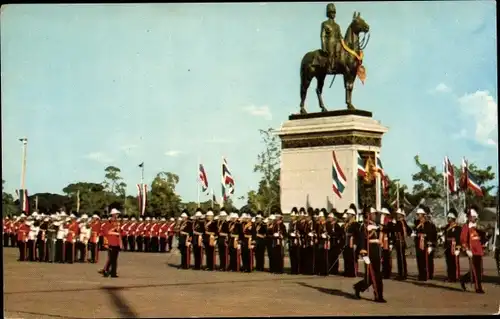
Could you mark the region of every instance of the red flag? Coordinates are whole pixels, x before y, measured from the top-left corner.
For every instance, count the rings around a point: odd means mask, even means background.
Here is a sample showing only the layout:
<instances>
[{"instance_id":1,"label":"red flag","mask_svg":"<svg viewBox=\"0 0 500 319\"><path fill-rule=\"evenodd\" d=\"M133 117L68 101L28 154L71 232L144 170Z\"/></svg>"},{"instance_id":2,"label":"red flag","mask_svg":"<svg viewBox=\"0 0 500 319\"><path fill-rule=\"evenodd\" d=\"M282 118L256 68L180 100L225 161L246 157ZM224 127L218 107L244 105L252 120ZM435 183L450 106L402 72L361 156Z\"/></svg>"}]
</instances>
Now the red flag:
<instances>
[{"instance_id":1,"label":"red flag","mask_svg":"<svg viewBox=\"0 0 500 319\"><path fill-rule=\"evenodd\" d=\"M141 184L137 184L136 187L137 185L138 195L138 200L139 214L140 212L142 216L142 188Z\"/></svg>"},{"instance_id":2,"label":"red flag","mask_svg":"<svg viewBox=\"0 0 500 319\"><path fill-rule=\"evenodd\" d=\"M143 187L142 192L143 190L142 199L142 209L141 216L143 216L144 215L147 201L147 186L146 184L142 184Z\"/></svg>"}]
</instances>

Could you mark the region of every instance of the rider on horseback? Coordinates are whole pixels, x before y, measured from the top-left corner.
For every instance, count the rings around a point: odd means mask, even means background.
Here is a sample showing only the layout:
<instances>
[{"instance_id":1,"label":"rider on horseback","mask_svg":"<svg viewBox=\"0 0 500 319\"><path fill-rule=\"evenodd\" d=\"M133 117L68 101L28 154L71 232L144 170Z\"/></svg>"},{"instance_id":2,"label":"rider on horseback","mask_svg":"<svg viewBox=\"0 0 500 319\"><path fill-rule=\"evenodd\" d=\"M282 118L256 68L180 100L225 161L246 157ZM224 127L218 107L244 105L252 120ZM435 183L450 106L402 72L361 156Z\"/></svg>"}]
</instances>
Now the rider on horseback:
<instances>
[{"instance_id":1,"label":"rider on horseback","mask_svg":"<svg viewBox=\"0 0 500 319\"><path fill-rule=\"evenodd\" d=\"M331 73L334 67L340 56L341 48L341 42L342 36L340 26L335 22L336 12L335 4L331 3L327 5L326 11L328 19L322 23L321 28L321 47L324 53L327 57L327 72Z\"/></svg>"}]
</instances>

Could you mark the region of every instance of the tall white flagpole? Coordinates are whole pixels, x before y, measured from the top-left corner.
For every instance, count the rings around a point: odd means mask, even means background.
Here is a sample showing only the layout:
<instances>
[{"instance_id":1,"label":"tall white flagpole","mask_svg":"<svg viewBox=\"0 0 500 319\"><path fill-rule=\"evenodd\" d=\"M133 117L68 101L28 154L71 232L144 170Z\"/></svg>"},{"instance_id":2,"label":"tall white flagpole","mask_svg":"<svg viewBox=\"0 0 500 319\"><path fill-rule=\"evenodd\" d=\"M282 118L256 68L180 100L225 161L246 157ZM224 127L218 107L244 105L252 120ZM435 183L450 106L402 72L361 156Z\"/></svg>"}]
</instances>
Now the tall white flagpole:
<instances>
[{"instance_id":1,"label":"tall white flagpole","mask_svg":"<svg viewBox=\"0 0 500 319\"><path fill-rule=\"evenodd\" d=\"M446 195L446 200L445 215L446 217L448 210L449 212L450 207L449 188L448 183L449 185L449 176L448 161L448 157L446 157L445 166L445 173L444 184Z\"/></svg>"},{"instance_id":2,"label":"tall white flagpole","mask_svg":"<svg viewBox=\"0 0 500 319\"><path fill-rule=\"evenodd\" d=\"M399 181L400 180L396 181L397 190L396 203L396 207L397 205L396 209L399 209L400 207L400 186Z\"/></svg>"},{"instance_id":3,"label":"tall white flagpole","mask_svg":"<svg viewBox=\"0 0 500 319\"><path fill-rule=\"evenodd\" d=\"M378 152L375 152L375 165L377 169L376 180L376 209L380 211L381 207L381 184L380 167L378 167L378 156L379 158Z\"/></svg>"}]
</instances>

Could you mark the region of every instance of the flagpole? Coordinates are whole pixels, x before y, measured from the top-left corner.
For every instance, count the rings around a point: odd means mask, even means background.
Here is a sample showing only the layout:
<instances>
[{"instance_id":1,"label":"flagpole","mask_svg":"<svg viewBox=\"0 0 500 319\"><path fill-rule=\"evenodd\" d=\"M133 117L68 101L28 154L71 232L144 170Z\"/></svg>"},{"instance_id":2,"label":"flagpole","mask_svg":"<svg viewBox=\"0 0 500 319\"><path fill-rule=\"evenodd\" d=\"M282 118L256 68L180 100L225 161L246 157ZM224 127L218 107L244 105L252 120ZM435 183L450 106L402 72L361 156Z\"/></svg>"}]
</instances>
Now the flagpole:
<instances>
[{"instance_id":1,"label":"flagpole","mask_svg":"<svg viewBox=\"0 0 500 319\"><path fill-rule=\"evenodd\" d=\"M143 161L141 168L141 187L144 183L144 163Z\"/></svg>"},{"instance_id":2,"label":"flagpole","mask_svg":"<svg viewBox=\"0 0 500 319\"><path fill-rule=\"evenodd\" d=\"M198 208L200 208L200 182L201 184L200 177L200 170L199 165L200 167L200 157L198 157L197 172L198 172L197 183L197 200Z\"/></svg>"},{"instance_id":3,"label":"flagpole","mask_svg":"<svg viewBox=\"0 0 500 319\"><path fill-rule=\"evenodd\" d=\"M396 181L397 190L396 203L396 209L399 209L400 207L400 186L399 181L400 180Z\"/></svg>"},{"instance_id":4,"label":"flagpole","mask_svg":"<svg viewBox=\"0 0 500 319\"><path fill-rule=\"evenodd\" d=\"M376 209L379 210L381 209L381 182L380 169L378 166L378 159L379 157L378 152L375 151L375 165L377 169L376 180Z\"/></svg>"},{"instance_id":5,"label":"flagpole","mask_svg":"<svg viewBox=\"0 0 500 319\"><path fill-rule=\"evenodd\" d=\"M448 157L446 157L445 168L445 173L444 184L446 195L445 218L448 212L450 208L449 187L449 172L448 161Z\"/></svg>"},{"instance_id":6,"label":"flagpole","mask_svg":"<svg viewBox=\"0 0 500 319\"><path fill-rule=\"evenodd\" d=\"M37 212L38 210L38 194L35 198L35 208Z\"/></svg>"}]
</instances>

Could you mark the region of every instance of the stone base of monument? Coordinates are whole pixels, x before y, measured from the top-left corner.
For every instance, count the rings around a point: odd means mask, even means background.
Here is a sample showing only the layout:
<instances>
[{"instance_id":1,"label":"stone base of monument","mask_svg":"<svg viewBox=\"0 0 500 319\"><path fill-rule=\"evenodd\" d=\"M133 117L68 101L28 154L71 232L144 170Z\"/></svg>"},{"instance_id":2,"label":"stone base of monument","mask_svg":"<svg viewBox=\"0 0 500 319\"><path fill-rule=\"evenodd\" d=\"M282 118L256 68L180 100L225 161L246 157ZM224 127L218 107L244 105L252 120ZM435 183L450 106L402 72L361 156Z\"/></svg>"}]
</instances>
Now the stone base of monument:
<instances>
[{"instance_id":1,"label":"stone base of monument","mask_svg":"<svg viewBox=\"0 0 500 319\"><path fill-rule=\"evenodd\" d=\"M366 159L369 155L375 160L375 152L380 152L382 143L382 135L387 132L388 128L381 125L379 121L373 119L370 112L358 110L341 110L336 111L298 115L291 115L277 132L281 140L281 171L280 175L281 199L281 209L286 215L294 207L302 207L325 208L329 210L334 206L340 213L352 203L359 207L357 202L358 192L358 172L357 168L358 152ZM332 183L332 151L335 151L336 157L347 181L346 186L340 198L333 192Z\"/></svg>"}]
</instances>

